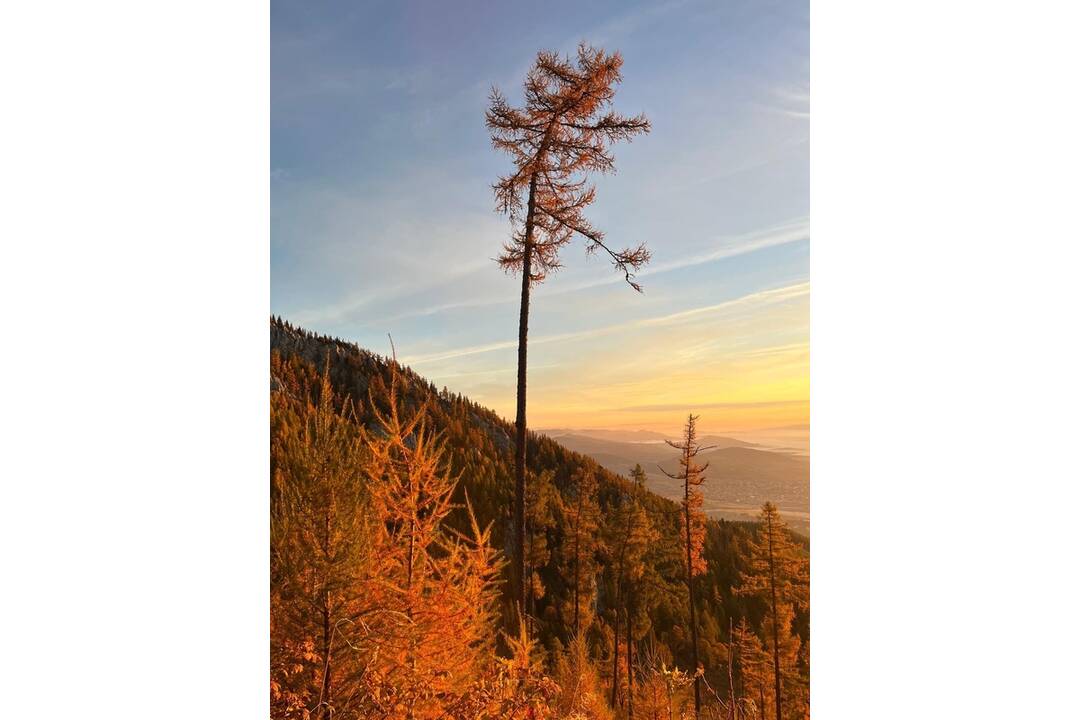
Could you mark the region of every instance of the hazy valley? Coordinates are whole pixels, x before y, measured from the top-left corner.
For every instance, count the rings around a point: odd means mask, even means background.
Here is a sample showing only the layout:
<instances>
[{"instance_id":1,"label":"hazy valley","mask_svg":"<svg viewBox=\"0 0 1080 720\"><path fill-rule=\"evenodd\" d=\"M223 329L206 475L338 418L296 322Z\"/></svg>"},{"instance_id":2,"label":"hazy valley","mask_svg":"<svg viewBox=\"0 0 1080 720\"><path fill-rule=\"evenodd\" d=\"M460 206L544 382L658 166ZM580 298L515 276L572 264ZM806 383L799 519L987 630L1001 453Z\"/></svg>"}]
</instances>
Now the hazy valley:
<instances>
[{"instance_id":1,"label":"hazy valley","mask_svg":"<svg viewBox=\"0 0 1080 720\"><path fill-rule=\"evenodd\" d=\"M809 457L799 453L797 447L778 448L725 436L706 435L700 439L702 446L715 446L698 456L700 463L710 463L703 488L705 512L713 517L747 521L755 516L764 502L769 499L776 504L793 529L803 533L809 533ZM608 470L624 475L637 463L646 471L648 488L662 497L680 501L683 490L680 482L667 477L663 471L676 474L678 453L663 440L676 438L650 431L545 429L541 431L567 449L589 456ZM769 432L780 438L784 427ZM799 438L790 437L790 445L795 445ZM793 436L798 428L788 431Z\"/></svg>"}]
</instances>

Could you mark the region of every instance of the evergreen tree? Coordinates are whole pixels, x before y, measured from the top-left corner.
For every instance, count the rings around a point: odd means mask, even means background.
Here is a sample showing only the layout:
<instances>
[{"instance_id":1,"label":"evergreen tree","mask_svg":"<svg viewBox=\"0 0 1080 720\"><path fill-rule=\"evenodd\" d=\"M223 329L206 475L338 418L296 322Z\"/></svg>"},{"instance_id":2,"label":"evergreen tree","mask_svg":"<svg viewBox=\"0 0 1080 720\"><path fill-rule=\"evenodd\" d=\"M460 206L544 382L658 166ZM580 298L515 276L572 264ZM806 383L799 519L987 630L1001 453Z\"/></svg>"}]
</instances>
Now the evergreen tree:
<instances>
[{"instance_id":1,"label":"evergreen tree","mask_svg":"<svg viewBox=\"0 0 1080 720\"><path fill-rule=\"evenodd\" d=\"M736 707L754 708L753 716L762 718L766 717L768 707L766 703L769 682L771 674L771 659L760 639L750 627L744 616L735 628L731 641L735 664L738 669L737 678L738 691L736 693L737 700Z\"/></svg>"},{"instance_id":2,"label":"evergreen tree","mask_svg":"<svg viewBox=\"0 0 1080 720\"><path fill-rule=\"evenodd\" d=\"M761 511L757 536L751 544L749 568L742 578L741 593L758 597L765 603L767 609L765 623L767 649L772 657L773 673L773 694L776 720L783 720L784 680L790 684L798 682L797 662L799 650L799 638L792 633L794 609L808 605L809 576L807 560L802 551L792 540L785 524L773 502L765 502Z\"/></svg>"},{"instance_id":3,"label":"evergreen tree","mask_svg":"<svg viewBox=\"0 0 1080 720\"><path fill-rule=\"evenodd\" d=\"M477 718L489 718L493 720L555 720L562 716L558 713L557 700L562 691L556 682L546 675L544 665L537 642L529 636L523 622L516 637L504 636L510 651L508 658L496 658L494 678L483 678L477 683L476 690L454 709L449 717L462 720L473 720Z\"/></svg>"},{"instance_id":4,"label":"evergreen tree","mask_svg":"<svg viewBox=\"0 0 1080 720\"><path fill-rule=\"evenodd\" d=\"M555 664L555 679L561 691L556 702L560 717L578 720L610 720L612 714L610 709L604 701L598 670L590 657L585 637L579 634L571 638L565 651L559 654Z\"/></svg>"},{"instance_id":5,"label":"evergreen tree","mask_svg":"<svg viewBox=\"0 0 1080 720\"><path fill-rule=\"evenodd\" d=\"M338 412L327 369L317 383L306 384L291 376L295 401L279 393L271 404L271 708L276 718L332 717L347 714L357 687L354 677L355 659L346 647L356 631L352 618L369 607L370 599L364 591L364 580L378 570L372 548L372 528L367 524L368 502L360 477L366 459L363 447L364 435L353 421L352 407L346 400Z\"/></svg>"},{"instance_id":6,"label":"evergreen tree","mask_svg":"<svg viewBox=\"0 0 1080 720\"><path fill-rule=\"evenodd\" d=\"M641 480L637 479L622 495L619 505L605 527L613 600L614 642L613 647L611 704L616 706L621 674L619 651L621 643L620 632L620 620L625 617L625 661L628 705L628 714L632 717L632 674L634 645L633 624L635 606L634 601L638 585L646 573L647 557L654 543L660 538L648 515L641 506L639 496L642 491ZM644 478L644 473L638 464L636 470L640 472L639 478Z\"/></svg>"},{"instance_id":7,"label":"evergreen tree","mask_svg":"<svg viewBox=\"0 0 1080 720\"><path fill-rule=\"evenodd\" d=\"M569 611L564 621L572 628L573 635L579 635L591 625L592 617L591 609L596 569L596 555L598 547L599 512L596 475L590 469L582 469L575 473L571 487L570 496L563 504L563 538L561 551L566 581L571 593Z\"/></svg>"},{"instance_id":8,"label":"evergreen tree","mask_svg":"<svg viewBox=\"0 0 1080 720\"><path fill-rule=\"evenodd\" d=\"M654 650L644 659L641 669L642 682L638 697L642 716L648 720L671 720L684 717L683 710L686 703L686 688L693 684L693 678L679 669L668 666L666 661Z\"/></svg>"},{"instance_id":9,"label":"evergreen tree","mask_svg":"<svg viewBox=\"0 0 1080 720\"><path fill-rule=\"evenodd\" d=\"M457 481L444 470L444 443L427 429L425 406L405 416L400 409L396 369L391 381L389 412L377 415L381 439L372 442L372 459L368 469L375 515L380 520L376 551L384 562L374 591L382 600L381 612L368 623L373 656L367 672L377 690L371 694L373 710L395 717L415 718L438 717L467 693L474 679L484 671L493 652L496 588L495 580L500 564L489 544L491 527L482 530L469 507L470 534L450 532L444 524L454 506L451 500Z\"/></svg>"},{"instance_id":10,"label":"evergreen tree","mask_svg":"<svg viewBox=\"0 0 1080 720\"><path fill-rule=\"evenodd\" d=\"M526 566L529 579L528 592L528 620L530 625L535 622L537 603L545 597L547 590L544 584L542 573L551 559L551 550L548 540L548 535L556 526L555 512L559 501L559 493L553 482L553 472L544 470L527 487L527 529Z\"/></svg>"}]
</instances>

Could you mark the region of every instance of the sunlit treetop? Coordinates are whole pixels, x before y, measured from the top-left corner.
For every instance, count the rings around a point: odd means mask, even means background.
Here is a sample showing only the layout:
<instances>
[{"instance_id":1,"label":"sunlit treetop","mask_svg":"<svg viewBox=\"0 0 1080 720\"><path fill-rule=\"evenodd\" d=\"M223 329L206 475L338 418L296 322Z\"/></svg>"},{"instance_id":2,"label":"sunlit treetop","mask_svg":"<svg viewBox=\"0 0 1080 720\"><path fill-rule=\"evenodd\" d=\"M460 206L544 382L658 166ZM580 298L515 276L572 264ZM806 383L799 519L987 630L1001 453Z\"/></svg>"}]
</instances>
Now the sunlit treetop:
<instances>
[{"instance_id":1,"label":"sunlit treetop","mask_svg":"<svg viewBox=\"0 0 1080 720\"><path fill-rule=\"evenodd\" d=\"M642 290L633 279L635 271L648 262L650 255L644 244L616 251L605 244L603 232L592 226L582 211L595 200L595 188L586 181L588 172L613 173L615 160L609 145L650 130L649 121L642 115L627 117L610 110L617 85L621 80L621 55L582 45L578 47L576 62L549 51L540 52L524 83L525 107L512 108L498 89L493 89L486 119L494 147L513 157L515 172L499 178L493 187L498 211L508 214L515 225L513 239L505 245L498 262L507 272L521 272L524 263L528 222L532 223L532 259L529 271L532 282L539 282L561 266L558 251L577 234L585 238L589 254L602 249L634 289Z\"/></svg>"}]
</instances>

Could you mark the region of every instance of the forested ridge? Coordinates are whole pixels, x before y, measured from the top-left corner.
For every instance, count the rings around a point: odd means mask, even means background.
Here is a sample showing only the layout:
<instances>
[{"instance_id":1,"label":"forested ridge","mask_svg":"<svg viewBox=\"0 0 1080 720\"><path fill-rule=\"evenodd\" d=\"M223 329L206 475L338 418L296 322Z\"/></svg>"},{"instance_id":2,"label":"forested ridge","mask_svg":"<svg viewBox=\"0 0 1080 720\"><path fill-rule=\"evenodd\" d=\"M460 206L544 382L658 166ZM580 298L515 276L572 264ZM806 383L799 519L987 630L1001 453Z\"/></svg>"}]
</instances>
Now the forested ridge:
<instances>
[{"instance_id":1,"label":"forested ridge","mask_svg":"<svg viewBox=\"0 0 1080 720\"><path fill-rule=\"evenodd\" d=\"M621 476L537 433L528 435L527 570L527 627L515 630L507 589L514 465L513 424L388 359L341 340L319 336L274 317L271 321L271 573L272 714L276 717L666 717L693 716L693 661L681 505L649 492L631 467ZM788 533L767 507L761 524L704 520L700 573L693 577L703 717L776 717L775 696L782 694L782 719L808 716L809 610L805 588L808 541ZM791 547L785 569L778 605L761 585L770 568L761 565L766 539Z\"/></svg>"}]
</instances>

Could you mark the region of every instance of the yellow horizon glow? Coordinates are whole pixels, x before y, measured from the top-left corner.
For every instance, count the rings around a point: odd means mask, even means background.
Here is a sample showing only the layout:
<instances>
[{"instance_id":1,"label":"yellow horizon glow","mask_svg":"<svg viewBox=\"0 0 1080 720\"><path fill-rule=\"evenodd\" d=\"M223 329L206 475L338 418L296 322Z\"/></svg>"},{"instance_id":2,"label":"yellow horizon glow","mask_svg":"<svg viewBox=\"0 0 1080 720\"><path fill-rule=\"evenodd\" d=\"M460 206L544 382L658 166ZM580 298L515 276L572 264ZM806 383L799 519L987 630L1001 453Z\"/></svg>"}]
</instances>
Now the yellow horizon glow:
<instances>
[{"instance_id":1,"label":"yellow horizon glow","mask_svg":"<svg viewBox=\"0 0 1080 720\"><path fill-rule=\"evenodd\" d=\"M699 416L701 432L748 431L809 423L809 283L799 283L787 287L751 294L735 300L655 318L621 323L591 332L576 332L538 338L529 345L528 424L531 428L599 428L677 432L691 412ZM414 359L419 373L464 394L512 420L516 401L512 341L474 348L465 348Z\"/></svg>"}]
</instances>

